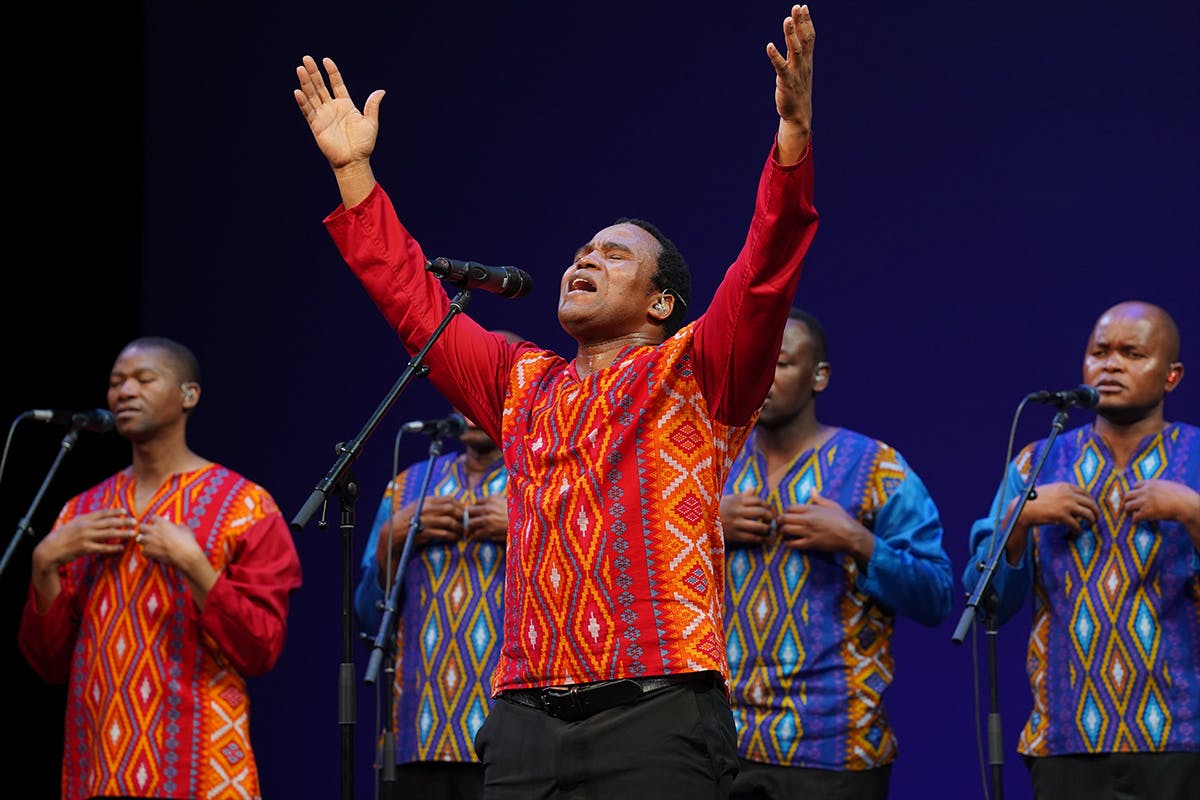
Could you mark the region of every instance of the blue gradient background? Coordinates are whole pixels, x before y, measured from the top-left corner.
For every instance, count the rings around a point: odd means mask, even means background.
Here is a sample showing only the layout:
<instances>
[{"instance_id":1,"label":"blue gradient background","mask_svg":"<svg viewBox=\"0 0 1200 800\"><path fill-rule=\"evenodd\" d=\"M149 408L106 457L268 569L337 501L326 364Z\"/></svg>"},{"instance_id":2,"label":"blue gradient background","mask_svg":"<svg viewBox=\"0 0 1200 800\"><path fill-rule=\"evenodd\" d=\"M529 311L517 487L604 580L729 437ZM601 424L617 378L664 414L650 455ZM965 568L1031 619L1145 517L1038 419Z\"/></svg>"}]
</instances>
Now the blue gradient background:
<instances>
[{"instance_id":1,"label":"blue gradient background","mask_svg":"<svg viewBox=\"0 0 1200 800\"><path fill-rule=\"evenodd\" d=\"M320 222L339 202L334 181L291 97L301 54L335 57L360 105L373 88L388 89L374 169L427 253L526 268L536 289L518 301L476 292L469 313L570 355L573 348L554 318L558 279L574 248L620 215L651 218L682 248L694 272L693 309L703 308L744 238L759 170L777 126L765 42L780 42L786 2L742 2L325 4L143 4L139 8L33 9L33 25L9 29L9 259L5 308L5 422L29 408L103 406L106 375L120 345L137 334L165 334L192 344L202 362L204 397L189 431L192 448L265 484L291 520L334 463L334 444L356 437L408 364L406 355L337 254ZM1090 324L1111 302L1138 297L1165 305L1182 327L1185 362L1200 344L1196 186L1200 186L1200 8L1194 2L924 3L814 2L816 204L823 218L796 299L826 323L834 374L819 416L888 441L905 455L938 501L956 574L965 566L967 529L985 510L1002 473L1013 413L1024 392L1076 386ZM343 749L338 703L345 542L334 501L324 530L313 520L296 535L306 581L294 601L286 650L272 673L252 681L252 730L266 797L337 797L348 773L359 798L373 797L373 740L379 729L374 689L361 683L370 647L352 643L357 698L352 747ZM975 708L987 711L985 647L950 642L965 602L960 591L950 620L933 630L902 619L895 634L897 673L887 701L901 747L891 794L895 798L981 798L987 778ZM4 676L12 699L6 761L29 782L28 797L56 796L64 689L42 685L14 646L33 542L23 539L0 579ZM448 410L426 381L416 379L367 442L353 469L361 487L350 554L356 563L392 462L398 424ZM11 431L0 491L0 523L7 547L53 460L63 431L25 422ZM1027 612L997 636L1007 798L1029 798L1028 779L1014 746L1030 704L1023 672ZM114 435L84 434L53 480L32 520L34 536L45 534L62 502L128 461L128 447ZM1168 398L1168 418L1200 422L1200 373ZM1047 435L1053 411L1037 406L1019 420L1016 444ZM427 439L400 440L401 463L425 457Z\"/></svg>"}]
</instances>

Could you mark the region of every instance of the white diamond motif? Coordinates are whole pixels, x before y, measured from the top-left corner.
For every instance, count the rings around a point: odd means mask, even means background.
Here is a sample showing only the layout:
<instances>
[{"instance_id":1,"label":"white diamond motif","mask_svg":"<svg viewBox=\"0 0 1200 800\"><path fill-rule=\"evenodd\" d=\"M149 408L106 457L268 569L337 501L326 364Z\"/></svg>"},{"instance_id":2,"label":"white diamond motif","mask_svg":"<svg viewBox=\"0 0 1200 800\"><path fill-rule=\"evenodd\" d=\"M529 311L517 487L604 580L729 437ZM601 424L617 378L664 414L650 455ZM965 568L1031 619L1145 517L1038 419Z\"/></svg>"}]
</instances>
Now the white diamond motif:
<instances>
[{"instance_id":1,"label":"white diamond motif","mask_svg":"<svg viewBox=\"0 0 1200 800\"><path fill-rule=\"evenodd\" d=\"M755 604L754 615L757 621L761 623L766 619L771 608L764 597L760 597L759 601Z\"/></svg>"}]
</instances>

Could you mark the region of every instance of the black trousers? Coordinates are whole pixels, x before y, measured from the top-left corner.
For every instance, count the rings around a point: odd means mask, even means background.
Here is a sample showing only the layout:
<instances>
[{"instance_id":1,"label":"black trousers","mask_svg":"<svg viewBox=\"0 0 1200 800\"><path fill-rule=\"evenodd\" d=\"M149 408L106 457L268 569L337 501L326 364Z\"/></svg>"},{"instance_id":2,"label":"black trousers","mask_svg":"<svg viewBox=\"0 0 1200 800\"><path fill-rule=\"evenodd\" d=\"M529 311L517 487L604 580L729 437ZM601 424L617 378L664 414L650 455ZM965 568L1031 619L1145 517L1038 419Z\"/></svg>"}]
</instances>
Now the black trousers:
<instances>
[{"instance_id":1,"label":"black trousers","mask_svg":"<svg viewBox=\"0 0 1200 800\"><path fill-rule=\"evenodd\" d=\"M742 759L730 796L731 800L790 800L796 798L810 798L824 800L887 800L889 787L891 764L864 771L839 771L766 764Z\"/></svg>"},{"instance_id":2,"label":"black trousers","mask_svg":"<svg viewBox=\"0 0 1200 800\"><path fill-rule=\"evenodd\" d=\"M1031 758L1024 759L1031 772L1035 799L1040 800L1194 800L1200 796L1200 753L1112 753L1108 754L1084 754Z\"/></svg>"},{"instance_id":3,"label":"black trousers","mask_svg":"<svg viewBox=\"0 0 1200 800\"><path fill-rule=\"evenodd\" d=\"M727 800L737 767L736 734L728 700L717 684L704 689L683 685L650 691L634 702L605 710L581 720L568 722L531 708L500 698L475 737L474 747L484 764L484 797L488 800Z\"/></svg>"}]
</instances>

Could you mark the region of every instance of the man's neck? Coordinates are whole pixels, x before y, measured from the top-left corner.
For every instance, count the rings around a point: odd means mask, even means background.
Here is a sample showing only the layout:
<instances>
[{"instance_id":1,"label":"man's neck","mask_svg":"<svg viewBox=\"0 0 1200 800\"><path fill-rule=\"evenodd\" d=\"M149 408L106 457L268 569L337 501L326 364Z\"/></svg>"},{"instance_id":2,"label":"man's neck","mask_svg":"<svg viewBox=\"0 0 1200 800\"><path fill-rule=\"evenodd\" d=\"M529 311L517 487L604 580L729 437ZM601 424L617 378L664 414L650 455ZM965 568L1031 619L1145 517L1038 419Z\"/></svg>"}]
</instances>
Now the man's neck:
<instances>
[{"instance_id":1,"label":"man's neck","mask_svg":"<svg viewBox=\"0 0 1200 800\"><path fill-rule=\"evenodd\" d=\"M142 487L158 487L172 475L200 468L208 463L190 450L182 439L174 440L155 439L145 442L135 443L133 447L132 470L136 482Z\"/></svg>"},{"instance_id":2,"label":"man's neck","mask_svg":"<svg viewBox=\"0 0 1200 800\"><path fill-rule=\"evenodd\" d=\"M1108 447L1116 461L1116 467L1121 470L1127 467L1134 455L1139 444L1147 437L1161 432L1167 426L1160 405L1156 411L1141 418L1130 422L1118 421L1098 414L1095 421L1095 430Z\"/></svg>"},{"instance_id":3,"label":"man's neck","mask_svg":"<svg viewBox=\"0 0 1200 800\"><path fill-rule=\"evenodd\" d=\"M655 346L662 343L662 338L646 331L637 331L624 335L586 343L580 342L575 363L576 371L581 378L612 365L620 352L628 347L643 346Z\"/></svg>"},{"instance_id":4,"label":"man's neck","mask_svg":"<svg viewBox=\"0 0 1200 800\"><path fill-rule=\"evenodd\" d=\"M818 448L830 438L836 429L823 424L812 414L797 418L778 428L756 427L755 446L766 457L768 474L793 462L797 456L808 450Z\"/></svg>"}]
</instances>

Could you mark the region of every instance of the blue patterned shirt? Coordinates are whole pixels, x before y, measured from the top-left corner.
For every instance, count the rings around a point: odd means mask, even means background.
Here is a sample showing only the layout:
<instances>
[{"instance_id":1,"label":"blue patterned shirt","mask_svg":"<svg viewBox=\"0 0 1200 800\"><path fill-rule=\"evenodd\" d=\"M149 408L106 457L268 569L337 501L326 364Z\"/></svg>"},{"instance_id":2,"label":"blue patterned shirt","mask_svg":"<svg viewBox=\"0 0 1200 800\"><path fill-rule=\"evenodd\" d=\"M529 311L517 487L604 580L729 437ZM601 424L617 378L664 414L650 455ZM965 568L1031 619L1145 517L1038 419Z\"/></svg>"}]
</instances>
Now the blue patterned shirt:
<instances>
[{"instance_id":1,"label":"blue patterned shirt","mask_svg":"<svg viewBox=\"0 0 1200 800\"><path fill-rule=\"evenodd\" d=\"M834 501L875 535L875 547L864 571L849 554L783 548L777 535L761 546L730 545L727 554L726 634L731 674L731 702L737 729L739 754L745 759L779 765L837 770L864 770L893 762L897 746L883 707L883 693L893 679L893 658L890 645L896 613L930 626L941 623L951 611L953 575L943 545L939 512L923 484L897 451L886 444L841 428L819 448L798 454L777 486L768 486L765 458L757 451L753 434L733 465L724 492L755 491L779 511L808 501L813 492Z\"/></svg>"},{"instance_id":2,"label":"blue patterned shirt","mask_svg":"<svg viewBox=\"0 0 1200 800\"><path fill-rule=\"evenodd\" d=\"M1034 607L1026 661L1034 705L1017 747L1029 756L1116 752L1200 751L1200 557L1182 524L1166 519L1135 524L1121 509L1122 496L1139 479L1165 479L1200 489L1200 429L1177 422L1142 440L1125 470L1117 471L1109 448L1089 424L1058 436L1038 478L1037 485L1066 482L1084 487L1102 509L1097 524L1073 537L1065 526L1046 525L1033 528L1020 564L1011 567L1002 556L992 581L998 595L997 620L1006 622L1023 606L1032 588ZM988 560L997 513L1022 491L1046 442L1042 440L1026 446L1009 467L1004 485L998 490L988 517L973 524L970 541L973 557L964 574L964 585L972 591L980 574L975 565Z\"/></svg>"},{"instance_id":3,"label":"blue patterned shirt","mask_svg":"<svg viewBox=\"0 0 1200 800\"><path fill-rule=\"evenodd\" d=\"M396 764L417 761L477 761L472 740L492 706L491 683L500 649L505 568L503 543L473 540L411 547L397 604L398 621L392 715L396 739ZM374 640L382 622L383 583L376 559L377 544L395 510L417 499L429 462L422 461L408 468L389 483L375 518L361 563L362 577L355 593L354 607L360 628ZM451 495L469 504L506 489L508 475L499 459L475 489L468 488L463 455L452 452L435 459L428 489L430 495Z\"/></svg>"}]
</instances>

